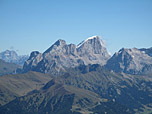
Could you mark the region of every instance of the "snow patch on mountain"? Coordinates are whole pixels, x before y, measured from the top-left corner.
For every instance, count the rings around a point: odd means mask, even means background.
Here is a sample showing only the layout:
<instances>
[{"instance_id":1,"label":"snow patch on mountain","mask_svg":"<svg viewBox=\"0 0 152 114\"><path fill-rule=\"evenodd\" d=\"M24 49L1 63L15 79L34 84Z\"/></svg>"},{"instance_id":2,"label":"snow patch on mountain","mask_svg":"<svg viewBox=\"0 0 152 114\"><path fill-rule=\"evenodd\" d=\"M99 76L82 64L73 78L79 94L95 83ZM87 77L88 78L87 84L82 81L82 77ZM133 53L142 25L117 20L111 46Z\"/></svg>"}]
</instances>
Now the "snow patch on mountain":
<instances>
[{"instance_id":1,"label":"snow patch on mountain","mask_svg":"<svg viewBox=\"0 0 152 114\"><path fill-rule=\"evenodd\" d=\"M105 47L105 43L100 39L102 38L96 35L91 37L90 37L78 44L76 48L77 48L81 47L84 43L90 40L97 39L99 39L102 46Z\"/></svg>"}]
</instances>

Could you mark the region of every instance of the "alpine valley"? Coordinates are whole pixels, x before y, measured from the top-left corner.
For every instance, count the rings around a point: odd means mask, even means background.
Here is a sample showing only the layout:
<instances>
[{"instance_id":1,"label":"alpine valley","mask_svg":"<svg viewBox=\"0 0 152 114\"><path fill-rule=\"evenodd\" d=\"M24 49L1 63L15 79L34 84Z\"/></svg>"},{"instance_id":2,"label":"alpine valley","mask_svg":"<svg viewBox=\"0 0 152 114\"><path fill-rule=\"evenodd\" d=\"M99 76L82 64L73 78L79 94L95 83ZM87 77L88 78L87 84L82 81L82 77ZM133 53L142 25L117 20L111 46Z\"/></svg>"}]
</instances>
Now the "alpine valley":
<instances>
[{"instance_id":1,"label":"alpine valley","mask_svg":"<svg viewBox=\"0 0 152 114\"><path fill-rule=\"evenodd\" d=\"M20 62L16 62L18 65L12 63L12 57L8 58L7 56L7 61L0 60L0 74L3 76L0 76L0 114L152 114L152 48L144 48L140 49L134 48L129 49L127 48L122 48L111 57L108 52L104 43L99 36L93 36L88 38L77 45L73 44L68 44L63 40L60 39L57 41L43 53L36 51L31 52L30 57L24 56L23 58L19 57ZM17 66L23 64L23 61L25 61L22 68ZM12 72L17 68L20 68L20 70L15 70L16 72ZM4 58L1 53L0 58Z\"/></svg>"}]
</instances>

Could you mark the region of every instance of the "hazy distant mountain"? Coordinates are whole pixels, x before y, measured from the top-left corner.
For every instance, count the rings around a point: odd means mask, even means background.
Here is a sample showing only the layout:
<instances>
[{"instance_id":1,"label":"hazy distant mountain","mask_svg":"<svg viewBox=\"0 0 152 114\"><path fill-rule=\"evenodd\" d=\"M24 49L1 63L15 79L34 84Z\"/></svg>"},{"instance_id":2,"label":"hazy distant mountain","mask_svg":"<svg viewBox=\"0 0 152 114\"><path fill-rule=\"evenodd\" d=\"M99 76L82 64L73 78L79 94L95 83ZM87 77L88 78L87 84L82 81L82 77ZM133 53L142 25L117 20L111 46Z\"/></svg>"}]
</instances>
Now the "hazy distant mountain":
<instances>
[{"instance_id":1,"label":"hazy distant mountain","mask_svg":"<svg viewBox=\"0 0 152 114\"><path fill-rule=\"evenodd\" d=\"M17 68L19 68L19 66L13 63L11 63L5 62L5 61L0 59L0 76L3 75L8 74L12 74L16 73Z\"/></svg>"},{"instance_id":2,"label":"hazy distant mountain","mask_svg":"<svg viewBox=\"0 0 152 114\"><path fill-rule=\"evenodd\" d=\"M28 56L26 55L18 56L18 55L15 51L11 50L13 51L7 50L5 51L0 53L0 59L4 60L4 61L17 64L21 66L25 63L24 62L28 59Z\"/></svg>"},{"instance_id":3,"label":"hazy distant mountain","mask_svg":"<svg viewBox=\"0 0 152 114\"><path fill-rule=\"evenodd\" d=\"M131 48L133 49L122 48L122 49L118 51L120 52L116 52L108 61L106 65L107 68L116 72L122 72L132 74L145 74L152 73L152 57L150 55L152 54L150 50L148 49L143 49Z\"/></svg>"},{"instance_id":4,"label":"hazy distant mountain","mask_svg":"<svg viewBox=\"0 0 152 114\"><path fill-rule=\"evenodd\" d=\"M110 57L102 40L97 36L92 36L94 37L91 37L82 42L77 46L73 44L68 44L67 45L65 41L60 39L61 40L56 41L53 45L42 54L38 52L32 52L29 58L25 63L23 67L24 72L26 72L30 70L32 70L45 73L53 74L57 75L60 71L65 71L65 68L75 67L81 64L87 65L90 64L99 64L103 65L107 63L106 62Z\"/></svg>"}]
</instances>

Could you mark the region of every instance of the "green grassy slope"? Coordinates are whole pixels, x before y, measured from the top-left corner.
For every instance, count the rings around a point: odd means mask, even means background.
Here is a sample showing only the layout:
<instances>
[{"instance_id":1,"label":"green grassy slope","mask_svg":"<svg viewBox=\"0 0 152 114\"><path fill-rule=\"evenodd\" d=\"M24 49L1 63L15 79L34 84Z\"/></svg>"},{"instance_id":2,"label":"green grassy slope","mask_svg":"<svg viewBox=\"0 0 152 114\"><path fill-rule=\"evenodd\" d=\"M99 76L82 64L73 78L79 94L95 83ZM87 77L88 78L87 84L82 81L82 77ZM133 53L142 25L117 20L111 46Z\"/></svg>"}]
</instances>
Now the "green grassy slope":
<instances>
[{"instance_id":1,"label":"green grassy slope","mask_svg":"<svg viewBox=\"0 0 152 114\"><path fill-rule=\"evenodd\" d=\"M39 89L43 86L50 80L51 80L51 77L49 75L41 74L43 73L31 72L27 72L29 73L21 74L9 75L5 75L0 77L0 104L2 105L7 103L16 97L25 95L29 92L35 89Z\"/></svg>"},{"instance_id":2,"label":"green grassy slope","mask_svg":"<svg viewBox=\"0 0 152 114\"><path fill-rule=\"evenodd\" d=\"M74 87L60 84L54 80L52 80L44 86L41 90L35 91L32 92L27 95L16 99L0 108L1 113L8 114L16 113L25 114L71 114L92 114L96 112L97 106L103 106L104 103L108 103L111 104L111 102L108 102L100 97L100 96L90 91ZM110 111L113 111L113 114L117 114L117 112L121 112L118 114L130 114L130 113L124 106L119 105L115 105L118 103L113 103L113 109L112 106ZM109 107L108 104L106 109L106 107L102 107L102 109L107 111L108 113L108 109L107 108ZM120 107L121 106L122 111L118 111L118 110Z\"/></svg>"},{"instance_id":3,"label":"green grassy slope","mask_svg":"<svg viewBox=\"0 0 152 114\"><path fill-rule=\"evenodd\" d=\"M19 66L13 63L8 63L0 59L0 76L3 75L7 74L11 74L15 73L15 71L18 67L19 69Z\"/></svg>"},{"instance_id":4,"label":"green grassy slope","mask_svg":"<svg viewBox=\"0 0 152 114\"><path fill-rule=\"evenodd\" d=\"M8 83L7 90L13 93L12 95L16 94L23 97L19 97L5 105L0 108L0 111L5 114L17 113L21 112L24 114L47 114L45 113L54 114L102 114L107 113L118 114L132 114L151 113L152 99L152 75L135 75L119 74L109 71L105 69L99 65L93 65L83 66L83 65L75 68L67 69L67 72L60 76L54 77L51 81L51 77L44 74L34 72L30 72L26 74L16 75L11 75L0 77L1 82L0 83L4 83L2 88L4 88ZM24 92L29 92L26 96ZM23 92L21 88L25 88ZM49 82L45 85L44 82ZM19 82L14 80L19 80ZM38 90L33 90L36 88Z\"/></svg>"}]
</instances>

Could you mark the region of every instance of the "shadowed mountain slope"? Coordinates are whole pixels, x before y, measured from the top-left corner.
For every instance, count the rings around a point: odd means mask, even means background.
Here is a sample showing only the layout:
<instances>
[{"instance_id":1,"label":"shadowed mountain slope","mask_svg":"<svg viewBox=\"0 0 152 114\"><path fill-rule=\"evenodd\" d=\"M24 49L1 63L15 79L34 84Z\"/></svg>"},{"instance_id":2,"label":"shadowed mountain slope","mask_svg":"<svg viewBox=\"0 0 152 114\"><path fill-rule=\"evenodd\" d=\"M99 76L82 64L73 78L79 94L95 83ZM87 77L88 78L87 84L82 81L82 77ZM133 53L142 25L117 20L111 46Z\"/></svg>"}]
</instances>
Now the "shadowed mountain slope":
<instances>
[{"instance_id":1,"label":"shadowed mountain slope","mask_svg":"<svg viewBox=\"0 0 152 114\"><path fill-rule=\"evenodd\" d=\"M19 66L13 63L8 63L0 59L0 77L1 75L10 74L14 74L16 71L18 67L19 69Z\"/></svg>"},{"instance_id":2,"label":"shadowed mountain slope","mask_svg":"<svg viewBox=\"0 0 152 114\"><path fill-rule=\"evenodd\" d=\"M115 113L118 112L121 114L130 114L126 107L116 104L118 103L110 102L106 101L106 99L103 99L98 95L90 91L74 87L60 84L54 80L52 80L46 84L41 90L37 91L30 92L29 94L23 97L18 98L9 103L4 106L0 108L0 111L5 114L19 113L20 111L20 114L45 114L47 113L52 114L92 114L95 112L96 112L97 106L100 107L98 106L102 107L103 111L108 112L109 112L109 110L104 107L107 103L107 108L108 106L109 108L108 103L118 108L117 106L120 106L123 110L120 111L111 107L111 109L110 111L113 111L113 114L117 114Z\"/></svg>"}]
</instances>

